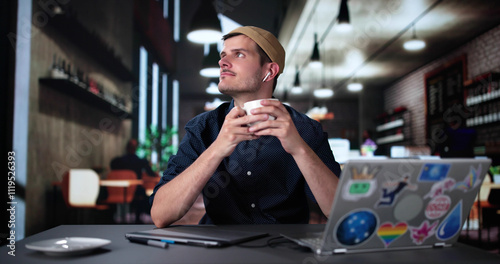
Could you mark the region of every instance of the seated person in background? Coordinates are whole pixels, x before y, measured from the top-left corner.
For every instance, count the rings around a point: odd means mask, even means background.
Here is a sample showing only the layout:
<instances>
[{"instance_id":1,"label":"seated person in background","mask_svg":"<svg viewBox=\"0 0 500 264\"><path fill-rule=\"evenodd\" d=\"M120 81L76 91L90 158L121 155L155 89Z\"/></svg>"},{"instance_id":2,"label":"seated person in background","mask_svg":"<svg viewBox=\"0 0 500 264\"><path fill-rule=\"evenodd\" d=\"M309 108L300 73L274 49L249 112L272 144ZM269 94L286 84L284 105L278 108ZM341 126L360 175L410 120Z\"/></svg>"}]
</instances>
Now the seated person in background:
<instances>
[{"instance_id":1,"label":"seated person in background","mask_svg":"<svg viewBox=\"0 0 500 264\"><path fill-rule=\"evenodd\" d=\"M126 149L126 154L122 156L113 159L110 164L110 168L113 170L126 170L124 169L133 170L136 174L138 179L141 179L143 171L147 173L148 175L152 176L156 175L151 168L150 164L149 164L148 160L139 158L136 154L137 149L138 145L137 140L131 139L127 142Z\"/></svg>"},{"instance_id":2,"label":"seated person in background","mask_svg":"<svg viewBox=\"0 0 500 264\"><path fill-rule=\"evenodd\" d=\"M171 157L162 178L150 198L152 205L151 214L154 224L158 227L168 226L186 214L201 192L203 196L206 212L199 224L261 224L284 223L309 223L308 197L318 204L324 214L329 216L340 173L340 166L335 160L327 140L328 136L322 129L321 124L279 101L267 100L262 101L263 107L252 110L252 115L247 115L242 108L245 102L272 97L277 78L284 68L285 52L281 44L271 33L257 27L239 27L223 37L224 45L221 54L219 91L232 97L233 101L221 105L215 110L200 114L187 123L185 136L180 144L177 154ZM276 120L267 119L272 115ZM248 126L259 121L263 122Z\"/></svg>"},{"instance_id":3,"label":"seated person in background","mask_svg":"<svg viewBox=\"0 0 500 264\"><path fill-rule=\"evenodd\" d=\"M131 139L127 142L126 149L126 154L122 156L114 158L111 162L110 165L111 170L131 170L135 172L138 179L142 179L142 173L144 172L151 176L156 176L155 172L152 170L150 165L147 159L143 159L139 158L136 154L138 143L136 139ZM147 196L145 190L142 185L137 185L133 201L131 205L132 210L136 212L135 216L139 216L143 213L149 214L150 208L147 202L148 197ZM136 218L136 223L138 220Z\"/></svg>"}]
</instances>

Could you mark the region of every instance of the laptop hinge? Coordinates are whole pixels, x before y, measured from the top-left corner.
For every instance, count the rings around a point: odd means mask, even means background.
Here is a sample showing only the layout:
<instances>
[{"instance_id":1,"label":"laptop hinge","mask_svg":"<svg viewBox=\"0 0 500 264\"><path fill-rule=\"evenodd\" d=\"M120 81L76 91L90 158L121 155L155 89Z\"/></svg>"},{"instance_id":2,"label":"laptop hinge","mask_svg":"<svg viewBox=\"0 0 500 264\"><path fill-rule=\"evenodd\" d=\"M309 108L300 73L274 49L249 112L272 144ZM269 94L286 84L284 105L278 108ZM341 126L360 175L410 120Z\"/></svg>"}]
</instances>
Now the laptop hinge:
<instances>
[{"instance_id":1,"label":"laptop hinge","mask_svg":"<svg viewBox=\"0 0 500 264\"><path fill-rule=\"evenodd\" d=\"M338 248L340 249L334 249L333 253L336 254L343 254L347 253L347 249L343 248Z\"/></svg>"},{"instance_id":2,"label":"laptop hinge","mask_svg":"<svg viewBox=\"0 0 500 264\"><path fill-rule=\"evenodd\" d=\"M440 243L435 243L433 247L436 248L443 248L447 245L443 242L438 242Z\"/></svg>"}]
</instances>

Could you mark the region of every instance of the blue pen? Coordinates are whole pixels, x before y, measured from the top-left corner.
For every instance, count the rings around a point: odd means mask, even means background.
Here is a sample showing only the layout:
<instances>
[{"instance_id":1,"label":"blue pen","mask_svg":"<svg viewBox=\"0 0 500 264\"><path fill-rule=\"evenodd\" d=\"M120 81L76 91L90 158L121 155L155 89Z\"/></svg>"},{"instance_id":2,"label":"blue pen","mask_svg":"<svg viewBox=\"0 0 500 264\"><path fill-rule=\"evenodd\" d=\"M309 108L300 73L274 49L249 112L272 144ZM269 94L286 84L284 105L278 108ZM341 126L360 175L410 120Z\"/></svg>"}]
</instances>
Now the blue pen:
<instances>
[{"instance_id":1,"label":"blue pen","mask_svg":"<svg viewBox=\"0 0 500 264\"><path fill-rule=\"evenodd\" d=\"M133 242L151 246L162 248L167 248L168 246L168 244L173 244L173 241L167 240L155 240L151 239L135 238L127 238L132 242Z\"/></svg>"}]
</instances>

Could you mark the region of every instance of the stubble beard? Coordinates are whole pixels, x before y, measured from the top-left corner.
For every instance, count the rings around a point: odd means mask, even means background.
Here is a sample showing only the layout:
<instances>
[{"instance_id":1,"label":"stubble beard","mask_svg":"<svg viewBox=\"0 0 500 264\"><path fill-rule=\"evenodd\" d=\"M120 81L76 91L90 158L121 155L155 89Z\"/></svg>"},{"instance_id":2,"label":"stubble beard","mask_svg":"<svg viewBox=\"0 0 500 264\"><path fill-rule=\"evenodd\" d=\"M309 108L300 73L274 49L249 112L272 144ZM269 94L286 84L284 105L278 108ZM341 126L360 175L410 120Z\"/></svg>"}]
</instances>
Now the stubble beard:
<instances>
[{"instance_id":1,"label":"stubble beard","mask_svg":"<svg viewBox=\"0 0 500 264\"><path fill-rule=\"evenodd\" d=\"M231 85L220 82L219 83L218 87L220 92L224 94L229 96L233 96L237 94L246 93L254 93L258 91L260 87L261 80L260 79L260 75L256 72L252 77L247 79L243 81L237 81L235 84Z\"/></svg>"}]
</instances>

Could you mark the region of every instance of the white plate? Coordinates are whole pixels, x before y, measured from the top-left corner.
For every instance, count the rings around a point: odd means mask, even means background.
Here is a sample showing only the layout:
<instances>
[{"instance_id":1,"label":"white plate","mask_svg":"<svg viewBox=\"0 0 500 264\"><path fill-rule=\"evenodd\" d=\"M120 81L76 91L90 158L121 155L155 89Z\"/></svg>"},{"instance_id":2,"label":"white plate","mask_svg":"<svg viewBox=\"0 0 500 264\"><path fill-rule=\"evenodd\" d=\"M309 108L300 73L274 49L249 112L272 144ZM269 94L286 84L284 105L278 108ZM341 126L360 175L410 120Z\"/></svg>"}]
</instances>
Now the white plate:
<instances>
[{"instance_id":1,"label":"white plate","mask_svg":"<svg viewBox=\"0 0 500 264\"><path fill-rule=\"evenodd\" d=\"M58 256L61 255L74 255L85 254L91 252L91 251L111 243L111 241L109 240L97 238L79 237L67 237L65 238L61 238L39 241L27 244L25 245L28 249L40 251L48 255Z\"/></svg>"}]
</instances>

